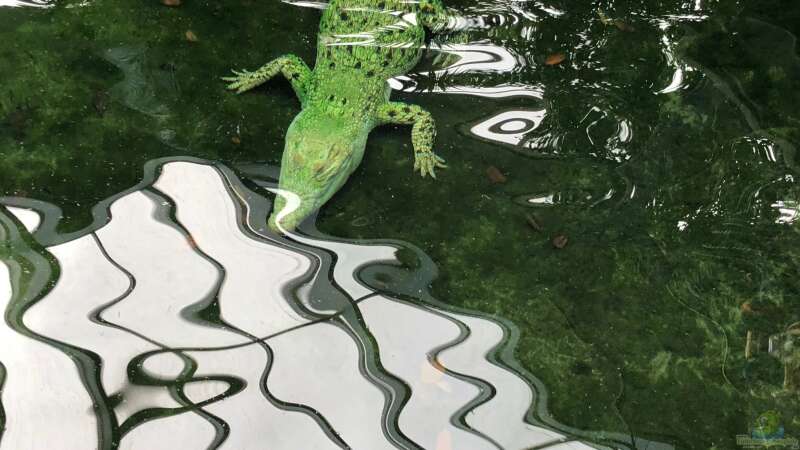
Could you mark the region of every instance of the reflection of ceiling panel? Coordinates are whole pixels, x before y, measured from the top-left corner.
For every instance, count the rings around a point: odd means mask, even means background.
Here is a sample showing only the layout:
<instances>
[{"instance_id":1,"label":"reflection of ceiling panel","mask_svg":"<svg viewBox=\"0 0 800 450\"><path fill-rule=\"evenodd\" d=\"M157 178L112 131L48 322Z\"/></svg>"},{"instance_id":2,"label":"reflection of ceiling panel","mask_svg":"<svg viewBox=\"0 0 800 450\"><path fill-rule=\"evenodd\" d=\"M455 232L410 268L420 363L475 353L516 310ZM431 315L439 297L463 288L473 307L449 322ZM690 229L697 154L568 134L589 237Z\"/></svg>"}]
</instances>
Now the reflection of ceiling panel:
<instances>
[{"instance_id":1,"label":"reflection of ceiling panel","mask_svg":"<svg viewBox=\"0 0 800 450\"><path fill-rule=\"evenodd\" d=\"M523 420L536 397L530 383L488 356L508 343L507 329L492 320L461 314L426 303L402 300L371 288L362 273L369 267L396 267L396 244L347 242L305 235L286 240L254 229L249 215L267 200L248 189L223 167L191 162L169 162L152 168L151 181L112 200L100 225L49 249L60 269L56 285L27 310L13 307L24 290L12 278L14 263L6 259L0 266L0 308L19 314L0 324L1 398L8 423L0 445L3 450L82 450L107 447L110 440L120 440L119 449L232 449L415 448L453 450L548 448L569 441L575 450L591 448L557 431ZM513 140L539 124L545 111L512 111L496 116L481 134L494 133ZM51 220L48 211L22 208L8 208L30 232ZM350 301L334 303L315 298L329 291L301 287L329 277ZM24 322L32 334L15 324ZM94 355L77 360L72 355Z\"/></svg>"}]
</instances>

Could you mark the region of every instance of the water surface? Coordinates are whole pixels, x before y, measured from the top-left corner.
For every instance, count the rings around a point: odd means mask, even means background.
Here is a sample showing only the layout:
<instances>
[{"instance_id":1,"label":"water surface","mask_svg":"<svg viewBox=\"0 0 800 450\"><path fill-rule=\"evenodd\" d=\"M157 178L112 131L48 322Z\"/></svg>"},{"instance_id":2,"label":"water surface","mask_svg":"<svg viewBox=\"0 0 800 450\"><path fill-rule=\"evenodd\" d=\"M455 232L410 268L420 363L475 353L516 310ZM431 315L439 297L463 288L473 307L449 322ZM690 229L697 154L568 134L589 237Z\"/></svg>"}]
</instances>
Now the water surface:
<instances>
[{"instance_id":1,"label":"water surface","mask_svg":"<svg viewBox=\"0 0 800 450\"><path fill-rule=\"evenodd\" d=\"M450 307L507 321L519 332L508 363L529 386L545 385L529 416L588 443L646 448L636 438L679 448L736 448L736 435L749 435L755 419L767 410L778 411L787 436L800 436L796 391L784 389L784 365L770 349L770 339L799 321L797 146L799 142L800 59L796 45L800 8L791 1L726 2L503 2L469 1L447 2L459 16L448 33L432 38L423 61L414 72L391 81L395 99L418 104L432 112L439 126L438 150L451 165L434 183L414 175L408 128L386 128L372 133L363 165L315 221L320 232L346 240L377 239L410 243L438 266L438 277L431 281L432 297ZM257 183L265 178L264 166L279 163L284 130L300 108L287 84L277 80L245 96L231 96L216 79L233 68L254 68L283 53L295 53L312 63L319 10L308 5L261 1L185 2L179 9L124 0L115 2L4 2L0 8L0 160L2 197L43 201L62 209L53 233L75 239L96 219L103 201L141 183L147 162L160 157L192 156L220 162L265 199L272 195ZM385 289L416 305L428 301L391 284ZM504 183L493 183L486 171L492 166L504 174ZM53 273L61 269L52 257L44 257ZM557 236L566 237L566 246L552 244ZM191 29L198 41L185 39Z\"/></svg>"}]
</instances>

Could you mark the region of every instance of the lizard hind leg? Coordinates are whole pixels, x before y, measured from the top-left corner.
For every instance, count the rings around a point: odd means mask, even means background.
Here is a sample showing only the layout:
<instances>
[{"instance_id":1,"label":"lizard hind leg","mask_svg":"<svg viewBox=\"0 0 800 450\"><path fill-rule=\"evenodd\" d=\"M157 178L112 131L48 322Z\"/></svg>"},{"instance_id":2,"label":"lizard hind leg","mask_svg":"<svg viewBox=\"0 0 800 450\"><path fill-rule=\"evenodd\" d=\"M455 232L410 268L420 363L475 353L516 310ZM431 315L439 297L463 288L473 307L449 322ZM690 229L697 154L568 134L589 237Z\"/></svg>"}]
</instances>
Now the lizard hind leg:
<instances>
[{"instance_id":1,"label":"lizard hind leg","mask_svg":"<svg viewBox=\"0 0 800 450\"><path fill-rule=\"evenodd\" d=\"M311 75L311 69L298 57L294 55L284 55L266 64L260 68L254 71L233 71L235 76L227 77L222 77L222 80L228 82L227 89L234 90L239 94L252 89L264 83L280 73L290 81L295 92L302 102L305 99L307 91L307 85Z\"/></svg>"}]
</instances>

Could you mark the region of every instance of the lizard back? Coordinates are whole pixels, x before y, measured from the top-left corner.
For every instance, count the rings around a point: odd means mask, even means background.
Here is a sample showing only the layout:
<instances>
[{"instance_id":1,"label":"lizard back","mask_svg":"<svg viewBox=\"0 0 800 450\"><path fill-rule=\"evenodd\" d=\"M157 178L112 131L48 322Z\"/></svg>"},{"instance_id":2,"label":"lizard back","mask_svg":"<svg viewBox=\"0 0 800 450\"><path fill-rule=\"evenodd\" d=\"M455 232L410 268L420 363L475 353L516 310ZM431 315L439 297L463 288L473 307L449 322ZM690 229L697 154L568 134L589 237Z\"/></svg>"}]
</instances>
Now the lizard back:
<instances>
[{"instance_id":1,"label":"lizard back","mask_svg":"<svg viewBox=\"0 0 800 450\"><path fill-rule=\"evenodd\" d=\"M354 89L350 96L377 96L381 101L386 89L386 80L394 76L408 72L417 64L422 55L425 33L422 25L418 19L419 3L413 1L391 0L332 0L324 12L320 24L315 71L318 88L325 92L328 85L341 95L344 84Z\"/></svg>"}]
</instances>

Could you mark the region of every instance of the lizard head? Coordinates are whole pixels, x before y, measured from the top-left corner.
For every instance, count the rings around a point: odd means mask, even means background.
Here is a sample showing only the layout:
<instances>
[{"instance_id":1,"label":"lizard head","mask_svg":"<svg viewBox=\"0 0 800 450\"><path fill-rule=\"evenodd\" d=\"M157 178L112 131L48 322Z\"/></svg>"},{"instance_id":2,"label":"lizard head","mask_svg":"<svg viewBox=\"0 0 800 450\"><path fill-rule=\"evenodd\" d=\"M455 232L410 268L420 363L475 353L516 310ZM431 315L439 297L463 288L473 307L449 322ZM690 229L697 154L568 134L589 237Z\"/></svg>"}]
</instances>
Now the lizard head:
<instances>
[{"instance_id":1,"label":"lizard head","mask_svg":"<svg viewBox=\"0 0 800 450\"><path fill-rule=\"evenodd\" d=\"M315 212L339 190L359 164L363 156L369 130L356 125L345 117L335 116L324 111L309 108L302 111L295 119L287 130L285 147L282 159L279 183L279 194L276 199L273 212L269 219L269 226L273 231L280 232L292 231L306 218Z\"/></svg>"}]
</instances>

